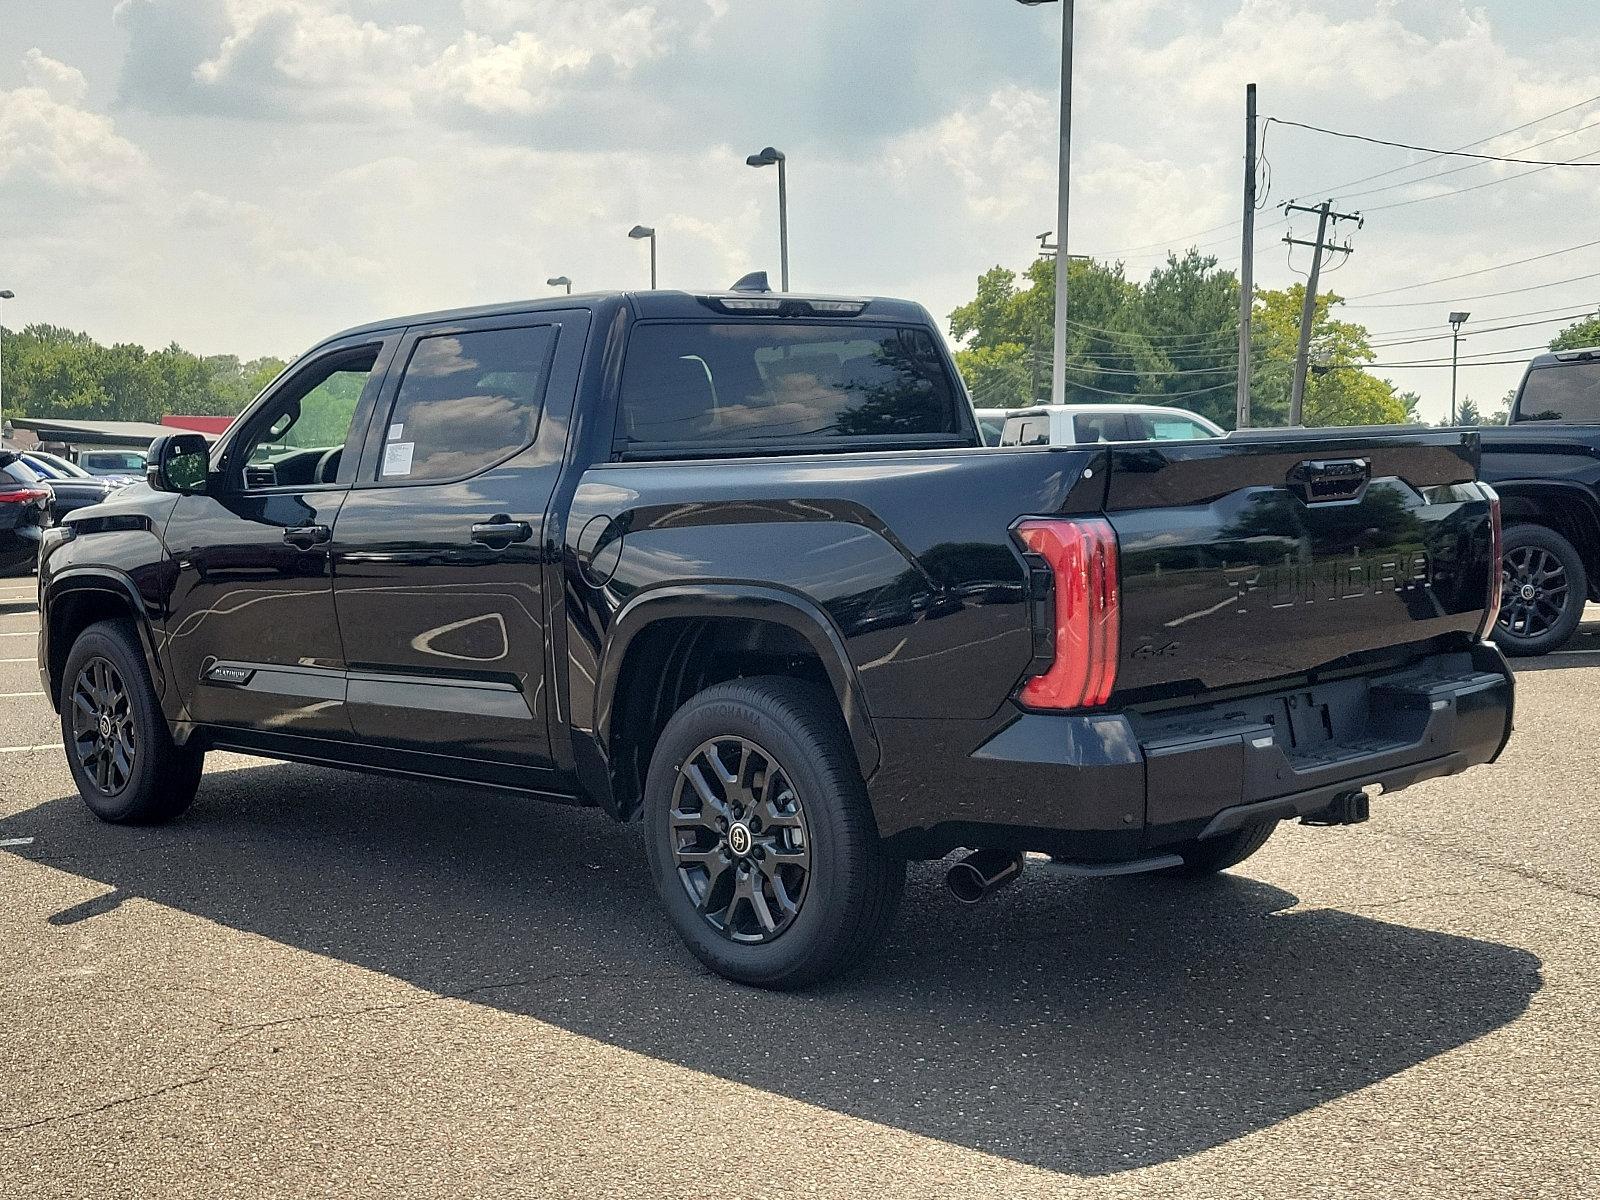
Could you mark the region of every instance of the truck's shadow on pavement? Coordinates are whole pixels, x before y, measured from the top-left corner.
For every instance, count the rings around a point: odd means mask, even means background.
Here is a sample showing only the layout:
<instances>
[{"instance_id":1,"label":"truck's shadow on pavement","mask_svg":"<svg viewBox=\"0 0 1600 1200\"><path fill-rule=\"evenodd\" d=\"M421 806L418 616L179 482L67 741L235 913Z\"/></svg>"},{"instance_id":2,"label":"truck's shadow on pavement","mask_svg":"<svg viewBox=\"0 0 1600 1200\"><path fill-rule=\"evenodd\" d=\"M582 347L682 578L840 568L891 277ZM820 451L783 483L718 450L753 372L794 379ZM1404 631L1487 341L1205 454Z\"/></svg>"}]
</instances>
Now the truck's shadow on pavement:
<instances>
[{"instance_id":1,"label":"truck's shadow on pavement","mask_svg":"<svg viewBox=\"0 0 1600 1200\"><path fill-rule=\"evenodd\" d=\"M1030 877L977 909L962 909L942 894L936 867L916 868L893 945L865 974L806 995L774 995L738 988L706 974L681 949L659 913L635 835L598 815L503 796L279 765L212 774L186 819L160 831L100 826L74 795L7 820L3 833L38 839L16 852L116 889L52 917L56 925L89 919L134 896L626 1048L849 1114L1060 1172L1111 1173L1202 1151L1378 1081L1511 1022L1540 986L1539 960L1524 951L1325 909L1284 914L1296 897L1239 875L1188 885L1151 880L1068 881Z\"/></svg>"}]
</instances>

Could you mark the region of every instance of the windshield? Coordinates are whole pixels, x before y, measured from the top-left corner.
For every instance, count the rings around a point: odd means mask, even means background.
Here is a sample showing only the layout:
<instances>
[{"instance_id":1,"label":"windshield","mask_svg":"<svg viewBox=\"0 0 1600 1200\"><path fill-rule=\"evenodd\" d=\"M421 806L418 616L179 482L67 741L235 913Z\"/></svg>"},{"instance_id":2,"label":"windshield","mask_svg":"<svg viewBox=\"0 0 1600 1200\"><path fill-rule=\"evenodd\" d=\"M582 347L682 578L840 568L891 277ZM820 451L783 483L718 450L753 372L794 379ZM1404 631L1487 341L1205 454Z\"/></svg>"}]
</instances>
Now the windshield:
<instances>
[{"instance_id":1,"label":"windshield","mask_svg":"<svg viewBox=\"0 0 1600 1200\"><path fill-rule=\"evenodd\" d=\"M33 452L26 459L38 469L47 469L61 478L89 478L89 473L76 464L53 454L41 452Z\"/></svg>"},{"instance_id":2,"label":"windshield","mask_svg":"<svg viewBox=\"0 0 1600 1200\"><path fill-rule=\"evenodd\" d=\"M1517 421L1557 421L1588 424L1600 424L1600 363L1595 360L1556 364L1531 370L1526 378L1517 408Z\"/></svg>"}]
</instances>

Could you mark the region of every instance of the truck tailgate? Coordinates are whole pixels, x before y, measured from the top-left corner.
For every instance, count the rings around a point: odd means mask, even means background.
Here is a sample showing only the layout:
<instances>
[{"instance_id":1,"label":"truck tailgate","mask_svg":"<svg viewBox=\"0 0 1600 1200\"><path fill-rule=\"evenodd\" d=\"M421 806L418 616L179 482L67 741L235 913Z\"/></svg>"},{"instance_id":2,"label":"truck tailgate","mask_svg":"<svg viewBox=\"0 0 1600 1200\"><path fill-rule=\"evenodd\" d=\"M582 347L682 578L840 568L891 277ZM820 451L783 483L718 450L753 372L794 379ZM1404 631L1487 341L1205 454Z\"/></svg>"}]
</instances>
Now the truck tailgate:
<instances>
[{"instance_id":1,"label":"truck tailgate","mask_svg":"<svg viewBox=\"0 0 1600 1200\"><path fill-rule=\"evenodd\" d=\"M1121 652L1115 696L1127 704L1145 697L1171 698L1298 676L1362 653L1442 639L1466 644L1483 620L1493 564L1488 494L1475 483L1479 440L1473 432L1386 429L1234 435L1219 441L1110 446L1104 506L1119 542L1121 570Z\"/></svg>"}]
</instances>

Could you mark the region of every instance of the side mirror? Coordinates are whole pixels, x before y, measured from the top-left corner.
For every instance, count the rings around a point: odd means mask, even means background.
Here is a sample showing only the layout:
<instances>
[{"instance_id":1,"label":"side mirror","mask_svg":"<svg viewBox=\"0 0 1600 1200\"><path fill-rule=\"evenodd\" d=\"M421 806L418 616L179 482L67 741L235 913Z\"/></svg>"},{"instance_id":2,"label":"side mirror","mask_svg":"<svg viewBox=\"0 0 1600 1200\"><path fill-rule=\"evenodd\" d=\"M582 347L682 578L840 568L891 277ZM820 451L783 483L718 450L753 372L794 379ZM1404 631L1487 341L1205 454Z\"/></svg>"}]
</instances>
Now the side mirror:
<instances>
[{"instance_id":1,"label":"side mirror","mask_svg":"<svg viewBox=\"0 0 1600 1200\"><path fill-rule=\"evenodd\" d=\"M204 437L196 432L161 436L152 442L147 459L147 482L153 490L180 493L201 493L205 491L209 473L209 445Z\"/></svg>"}]
</instances>

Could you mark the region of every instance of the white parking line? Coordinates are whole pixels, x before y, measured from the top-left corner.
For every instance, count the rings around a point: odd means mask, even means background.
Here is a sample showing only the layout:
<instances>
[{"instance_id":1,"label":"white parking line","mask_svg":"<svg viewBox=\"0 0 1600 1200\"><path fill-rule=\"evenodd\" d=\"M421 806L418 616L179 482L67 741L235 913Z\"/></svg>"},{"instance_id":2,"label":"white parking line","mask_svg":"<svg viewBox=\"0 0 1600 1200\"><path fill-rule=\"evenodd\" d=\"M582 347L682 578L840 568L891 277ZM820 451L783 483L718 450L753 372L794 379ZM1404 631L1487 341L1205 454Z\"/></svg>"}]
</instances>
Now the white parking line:
<instances>
[{"instance_id":1,"label":"white parking line","mask_svg":"<svg viewBox=\"0 0 1600 1200\"><path fill-rule=\"evenodd\" d=\"M4 693L0 693L0 699L42 697L46 694L42 691L23 691L25 692Z\"/></svg>"},{"instance_id":2,"label":"white parking line","mask_svg":"<svg viewBox=\"0 0 1600 1200\"><path fill-rule=\"evenodd\" d=\"M32 630L15 632L0 632L0 637L36 637L39 631L36 629Z\"/></svg>"},{"instance_id":3,"label":"white parking line","mask_svg":"<svg viewBox=\"0 0 1600 1200\"><path fill-rule=\"evenodd\" d=\"M38 661L36 656L24 656L26 657L4 658L0 658L0 663L13 663L34 662Z\"/></svg>"},{"instance_id":4,"label":"white parking line","mask_svg":"<svg viewBox=\"0 0 1600 1200\"><path fill-rule=\"evenodd\" d=\"M20 847L25 846L32 845L35 839L32 837L21 837L0 840L0 848Z\"/></svg>"},{"instance_id":5,"label":"white parking line","mask_svg":"<svg viewBox=\"0 0 1600 1200\"><path fill-rule=\"evenodd\" d=\"M49 743L23 746L0 747L0 754L13 753L21 753L45 750L53 750L62 751L61 743Z\"/></svg>"}]
</instances>

